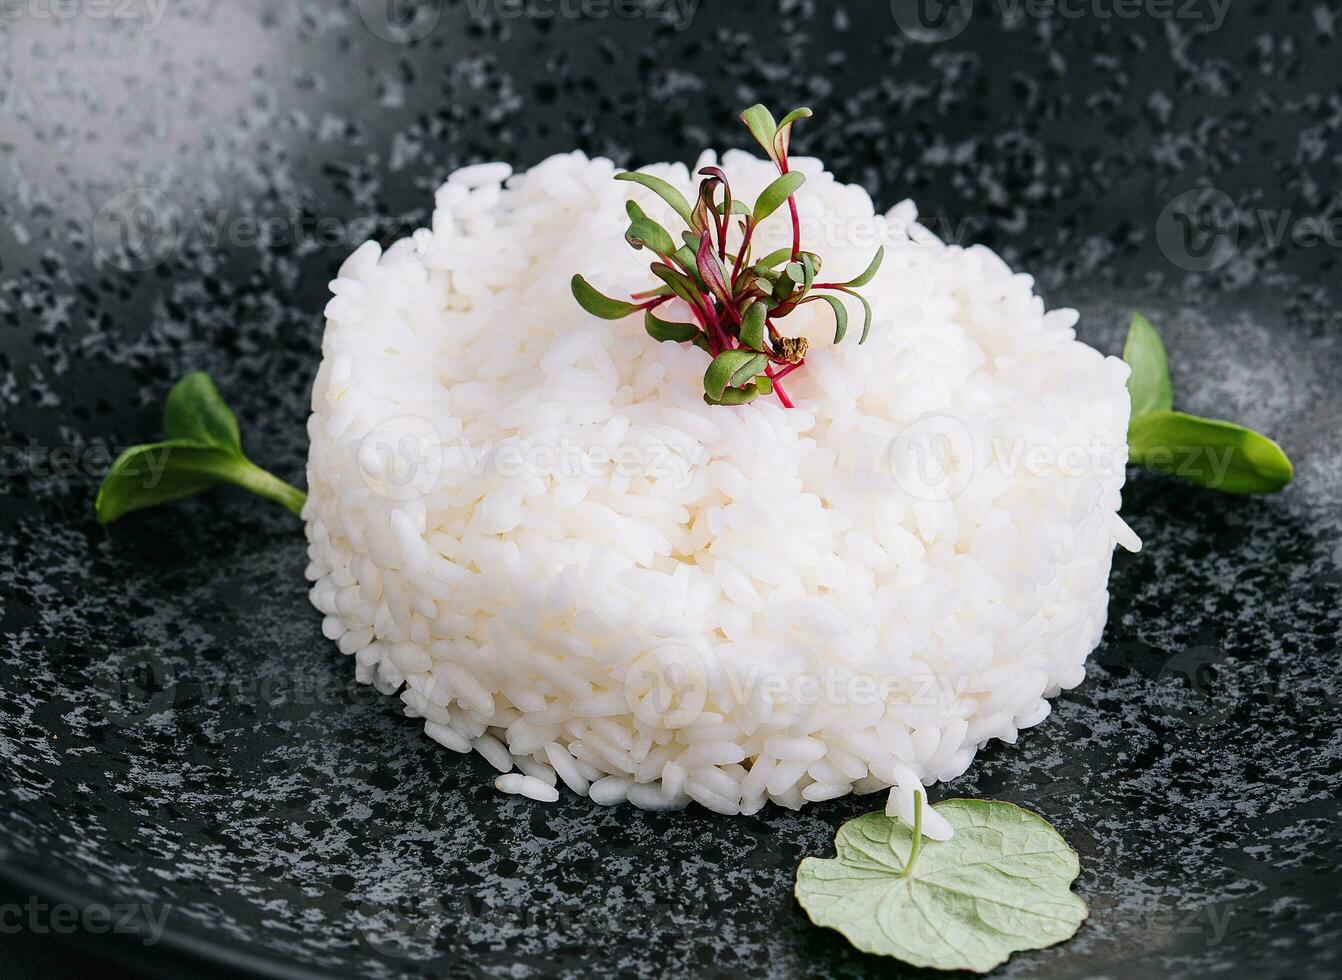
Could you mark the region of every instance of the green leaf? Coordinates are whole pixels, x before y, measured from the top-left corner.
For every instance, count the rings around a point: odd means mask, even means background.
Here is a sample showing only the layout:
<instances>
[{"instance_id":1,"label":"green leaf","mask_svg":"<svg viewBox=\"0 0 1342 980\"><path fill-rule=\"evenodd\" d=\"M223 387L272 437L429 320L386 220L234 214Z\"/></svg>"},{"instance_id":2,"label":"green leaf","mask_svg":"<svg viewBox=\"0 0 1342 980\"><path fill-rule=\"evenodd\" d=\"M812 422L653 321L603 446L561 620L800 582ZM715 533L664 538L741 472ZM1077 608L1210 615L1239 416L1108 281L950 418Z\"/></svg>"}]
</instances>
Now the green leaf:
<instances>
[{"instance_id":1,"label":"green leaf","mask_svg":"<svg viewBox=\"0 0 1342 980\"><path fill-rule=\"evenodd\" d=\"M848 314L845 306L841 300L834 296L820 293L815 293L803 300L803 303L819 300L826 302L831 306L835 317L836 325L834 339L835 344L841 343L846 334L848 319Z\"/></svg>"},{"instance_id":2,"label":"green leaf","mask_svg":"<svg viewBox=\"0 0 1342 980\"><path fill-rule=\"evenodd\" d=\"M695 308L701 305L697 286L692 280L682 273L663 263L658 262L651 265L650 270L669 287L678 298L682 299Z\"/></svg>"},{"instance_id":3,"label":"green leaf","mask_svg":"<svg viewBox=\"0 0 1342 980\"><path fill-rule=\"evenodd\" d=\"M840 285L850 288L859 288L869 283L881 266L884 255L884 247L881 245L866 270L857 277Z\"/></svg>"},{"instance_id":4,"label":"green leaf","mask_svg":"<svg viewBox=\"0 0 1342 980\"><path fill-rule=\"evenodd\" d=\"M727 280L725 272L714 250L709 236L705 235L701 239L696 256L696 267L700 277L714 297L725 305L730 306L734 302L730 285Z\"/></svg>"},{"instance_id":5,"label":"green leaf","mask_svg":"<svg viewBox=\"0 0 1342 980\"><path fill-rule=\"evenodd\" d=\"M647 247L661 256L668 256L675 251L677 247L672 237L660 224L646 217L632 219L625 235L626 241L636 249Z\"/></svg>"},{"instance_id":6,"label":"green leaf","mask_svg":"<svg viewBox=\"0 0 1342 980\"><path fill-rule=\"evenodd\" d=\"M805 181L805 175L795 170L778 177L762 191L755 204L752 214L752 220L758 223L782 206L787 200Z\"/></svg>"},{"instance_id":7,"label":"green leaf","mask_svg":"<svg viewBox=\"0 0 1342 980\"><path fill-rule=\"evenodd\" d=\"M636 182L650 189L664 200L689 225L693 225L691 208L687 200L681 192L661 178L635 171L618 173L614 179Z\"/></svg>"},{"instance_id":8,"label":"green leaf","mask_svg":"<svg viewBox=\"0 0 1342 980\"><path fill-rule=\"evenodd\" d=\"M236 417L223 400L209 375L197 370L186 375L170 391L166 400L164 414L164 431L169 440L184 440L241 453L240 433Z\"/></svg>"},{"instance_id":9,"label":"green leaf","mask_svg":"<svg viewBox=\"0 0 1342 980\"><path fill-rule=\"evenodd\" d=\"M747 216L751 214L751 208L739 199L733 199L731 203L730 214L743 215ZM720 202L715 206L715 210L718 215L722 215L725 202Z\"/></svg>"},{"instance_id":10,"label":"green leaf","mask_svg":"<svg viewBox=\"0 0 1342 980\"><path fill-rule=\"evenodd\" d=\"M602 319L617 320L638 311L639 305L614 299L601 293L589 284L581 274L575 274L571 281L571 290L579 305L587 312Z\"/></svg>"},{"instance_id":11,"label":"green leaf","mask_svg":"<svg viewBox=\"0 0 1342 980\"><path fill-rule=\"evenodd\" d=\"M761 374L754 379L755 386L759 395L767 395L773 393L773 383L772 379L765 375Z\"/></svg>"},{"instance_id":12,"label":"green leaf","mask_svg":"<svg viewBox=\"0 0 1342 980\"><path fill-rule=\"evenodd\" d=\"M711 237L705 247L705 235L689 232L684 232L683 236L685 243L675 254L676 259L688 270L691 281L703 292L710 292L709 284L704 278L699 268L699 256L700 250L706 247L707 252L712 255L716 264L716 252L713 248Z\"/></svg>"},{"instance_id":13,"label":"green leaf","mask_svg":"<svg viewBox=\"0 0 1342 980\"><path fill-rule=\"evenodd\" d=\"M773 142L775 159L781 161L787 157L790 141L791 130L793 123L799 119L812 117L813 113L809 108L801 107L792 111L779 121Z\"/></svg>"},{"instance_id":14,"label":"green leaf","mask_svg":"<svg viewBox=\"0 0 1342 980\"><path fill-rule=\"evenodd\" d=\"M104 524L114 521L128 513L196 494L224 481L223 475L239 457L237 453L182 439L175 439L152 444L136 446L121 453L105 477L96 498L95 511L98 521Z\"/></svg>"},{"instance_id":15,"label":"green leaf","mask_svg":"<svg viewBox=\"0 0 1342 980\"><path fill-rule=\"evenodd\" d=\"M814 923L839 930L858 950L897 958L919 967L987 972L1018 951L1046 947L1072 937L1088 914L1085 902L1069 889L1079 872L1078 856L1042 817L1005 802L952 799L933 807L955 830L950 841L921 841L907 825L882 813L870 813L843 824L836 837L836 859L805 858L799 866L794 894Z\"/></svg>"},{"instance_id":16,"label":"green leaf","mask_svg":"<svg viewBox=\"0 0 1342 980\"><path fill-rule=\"evenodd\" d=\"M1152 411L1168 411L1172 409L1172 388L1169 374L1166 349L1157 330L1141 313L1134 313L1122 356L1132 369L1126 385L1131 397L1133 419Z\"/></svg>"},{"instance_id":17,"label":"green leaf","mask_svg":"<svg viewBox=\"0 0 1342 980\"><path fill-rule=\"evenodd\" d=\"M1130 457L1136 463L1158 471L1178 476L1219 491L1237 494L1273 493L1285 487L1293 477L1293 465L1278 444L1255 431L1230 422L1202 418L1180 412L1155 410L1134 417L1130 424L1128 438Z\"/></svg>"},{"instance_id":18,"label":"green leaf","mask_svg":"<svg viewBox=\"0 0 1342 980\"><path fill-rule=\"evenodd\" d=\"M714 399L720 401L724 398L724 392L729 388L739 387L764 370L767 365L767 359L764 355L743 349L734 349L721 352L710 364L705 374L704 383L706 392Z\"/></svg>"},{"instance_id":19,"label":"green leaf","mask_svg":"<svg viewBox=\"0 0 1342 980\"><path fill-rule=\"evenodd\" d=\"M754 268L758 271L768 271L780 263L790 260L792 252L790 247L784 247L770 253L754 264Z\"/></svg>"},{"instance_id":20,"label":"green leaf","mask_svg":"<svg viewBox=\"0 0 1342 980\"><path fill-rule=\"evenodd\" d=\"M694 270L697 261L695 252L688 245L682 246L673 253L671 257L683 266Z\"/></svg>"},{"instance_id":21,"label":"green leaf","mask_svg":"<svg viewBox=\"0 0 1342 980\"><path fill-rule=\"evenodd\" d=\"M742 112L740 118L745 123L752 135L765 151L770 158L776 160L774 148L774 140L777 130L777 125L768 109L762 104L756 104Z\"/></svg>"},{"instance_id":22,"label":"green leaf","mask_svg":"<svg viewBox=\"0 0 1342 980\"><path fill-rule=\"evenodd\" d=\"M193 495L222 483L233 483L285 506L296 514L300 514L307 495L252 463L242 452L236 417L223 401L209 376L195 371L172 388L165 406L165 425L169 438L159 442L135 446L119 454L101 484L95 502L95 514L99 523L107 524L129 513Z\"/></svg>"},{"instance_id":23,"label":"green leaf","mask_svg":"<svg viewBox=\"0 0 1342 980\"><path fill-rule=\"evenodd\" d=\"M768 311L766 305L760 301L756 301L749 306L743 314L740 335L743 344L747 347L761 351L765 350L766 346L765 334Z\"/></svg>"},{"instance_id":24,"label":"green leaf","mask_svg":"<svg viewBox=\"0 0 1342 980\"><path fill-rule=\"evenodd\" d=\"M755 385L745 388L727 388L721 397L716 399L705 393L704 400L708 405L737 406L747 404L757 399L761 393Z\"/></svg>"},{"instance_id":25,"label":"green leaf","mask_svg":"<svg viewBox=\"0 0 1342 980\"><path fill-rule=\"evenodd\" d=\"M799 119L812 117L813 113L811 109L807 107L800 107L793 110L786 115L778 123L777 128L781 130L786 127L790 127L793 123Z\"/></svg>"},{"instance_id":26,"label":"green leaf","mask_svg":"<svg viewBox=\"0 0 1342 980\"><path fill-rule=\"evenodd\" d=\"M692 341L700 332L699 327L695 324L667 321L659 319L650 310L645 313L645 327L649 335L660 342L683 342Z\"/></svg>"},{"instance_id":27,"label":"green leaf","mask_svg":"<svg viewBox=\"0 0 1342 980\"><path fill-rule=\"evenodd\" d=\"M863 344L868 337L870 328L872 321L872 309L869 302L863 296L858 293L848 289L844 289L843 291L859 300L864 310L864 318L863 327L858 341L859 345Z\"/></svg>"}]
</instances>

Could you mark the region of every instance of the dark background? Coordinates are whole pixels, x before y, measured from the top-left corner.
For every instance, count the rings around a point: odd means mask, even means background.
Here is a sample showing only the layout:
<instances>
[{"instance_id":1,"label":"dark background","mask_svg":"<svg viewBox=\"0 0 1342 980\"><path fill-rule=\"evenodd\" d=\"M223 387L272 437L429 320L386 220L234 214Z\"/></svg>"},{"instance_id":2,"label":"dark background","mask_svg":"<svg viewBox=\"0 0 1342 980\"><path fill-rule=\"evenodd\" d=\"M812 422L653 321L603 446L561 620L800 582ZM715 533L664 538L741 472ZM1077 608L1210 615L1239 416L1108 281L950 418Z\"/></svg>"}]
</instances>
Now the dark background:
<instances>
[{"instance_id":1,"label":"dark background","mask_svg":"<svg viewBox=\"0 0 1342 980\"><path fill-rule=\"evenodd\" d=\"M54 13L46 0L0 2L0 554L0 904L43 900L167 910L165 936L0 934L6 973L62 975L108 959L170 975L203 967L384 976L916 975L810 925L790 895L799 857L828 853L836 826L877 803L854 798L742 818L600 809L568 795L549 808L494 793L486 764L439 750L388 699L358 688L305 600L303 536L290 514L227 489L101 530L92 520L91 497L115 449L156 436L164 392L186 370L208 369L240 416L246 448L259 463L302 485L307 390L318 363L326 282L360 239L392 240L427 221L434 187L455 166L492 158L524 166L575 146L629 166L747 142L735 114L752 102L816 108L793 142L886 207L913 196L931 228L955 243L983 242L1035 277L1048 304L1081 309L1081 337L1114 354L1137 307L1166 335L1179 407L1245 422L1278 438L1296 463L1296 483L1272 499L1230 498L1134 472L1123 509L1147 548L1115 559L1109 629L1084 682L1014 746L994 745L941 794L1007 798L1043 813L1079 851L1091 919L1069 944L1013 958L999 976L1318 976L1338 973L1342 836L1337 827L1342 613L1342 412L1338 258L1342 243L1342 4L1145 0L1120 17L1113 0L952 3L920 22L911 3L699 2L686 22L658 18L670 5L589 6L463 2L90 3Z\"/></svg>"}]
</instances>

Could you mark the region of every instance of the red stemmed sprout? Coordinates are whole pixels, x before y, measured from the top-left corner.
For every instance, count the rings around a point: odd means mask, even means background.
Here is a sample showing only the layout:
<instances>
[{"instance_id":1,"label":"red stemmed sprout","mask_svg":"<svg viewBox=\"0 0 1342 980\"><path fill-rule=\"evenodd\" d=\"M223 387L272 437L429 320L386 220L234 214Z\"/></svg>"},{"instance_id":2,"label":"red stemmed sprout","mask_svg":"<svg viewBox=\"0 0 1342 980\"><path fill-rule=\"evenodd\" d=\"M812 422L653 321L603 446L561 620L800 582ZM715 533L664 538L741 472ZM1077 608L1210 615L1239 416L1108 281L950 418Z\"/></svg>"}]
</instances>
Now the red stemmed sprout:
<instances>
[{"instance_id":1,"label":"red stemmed sprout","mask_svg":"<svg viewBox=\"0 0 1342 980\"><path fill-rule=\"evenodd\" d=\"M804 337L785 337L779 322L804 303L827 302L835 318L835 344L844 340L849 316L838 292L858 298L865 312L859 344L867 339L872 317L870 304L855 290L872 280L884 256L881 247L862 275L843 283L816 282L822 262L817 254L803 250L795 194L806 178L789 167L788 154L792 124L811 115L809 108L796 109L777 122L763 105L754 105L740 116L777 168L779 176L765 188L752 207L733 197L725 172L715 166L701 168L698 195L693 206L678 190L660 178L636 171L617 174L616 179L640 183L661 197L689 227L676 239L631 200L626 206L630 221L625 238L636 249L649 249L657 258L649 268L661 284L621 301L601 294L580 275L573 276L572 291L579 304L589 313L613 321L642 311L647 331L657 341L694 344L712 357L704 377L705 399L709 404L740 405L772 392L786 408L794 407L780 381L804 365L809 343ZM792 243L756 260L752 258L752 239L760 223L787 204L792 226ZM694 323L661 320L653 311L672 298L682 299L693 313ZM740 232L739 243L729 248L728 237L734 220Z\"/></svg>"}]
</instances>

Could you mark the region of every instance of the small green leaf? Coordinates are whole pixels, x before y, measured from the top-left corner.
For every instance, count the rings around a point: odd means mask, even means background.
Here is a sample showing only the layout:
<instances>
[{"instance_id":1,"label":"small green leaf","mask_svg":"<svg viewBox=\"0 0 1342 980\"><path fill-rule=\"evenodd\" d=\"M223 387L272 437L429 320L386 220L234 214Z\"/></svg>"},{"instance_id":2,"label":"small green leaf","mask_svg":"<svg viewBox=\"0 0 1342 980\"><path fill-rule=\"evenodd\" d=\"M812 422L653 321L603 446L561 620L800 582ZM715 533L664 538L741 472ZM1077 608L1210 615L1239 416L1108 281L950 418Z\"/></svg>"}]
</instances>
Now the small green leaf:
<instances>
[{"instance_id":1,"label":"small green leaf","mask_svg":"<svg viewBox=\"0 0 1342 980\"><path fill-rule=\"evenodd\" d=\"M793 110L786 115L778 122L777 129L782 129L789 126L799 119L812 117L813 113L811 109L807 107L800 107Z\"/></svg>"},{"instance_id":2,"label":"small green leaf","mask_svg":"<svg viewBox=\"0 0 1342 980\"><path fill-rule=\"evenodd\" d=\"M1132 404L1132 419L1152 411L1168 411L1172 409L1172 388L1168 368L1167 353L1159 333L1141 313L1134 313L1123 353L1123 360L1129 364L1131 371L1127 384Z\"/></svg>"},{"instance_id":3,"label":"small green leaf","mask_svg":"<svg viewBox=\"0 0 1342 980\"><path fill-rule=\"evenodd\" d=\"M747 404L755 400L762 393L756 384L743 388L727 388L720 397L714 398L705 392L704 400L711 405L737 406Z\"/></svg>"},{"instance_id":4,"label":"small green leaf","mask_svg":"<svg viewBox=\"0 0 1342 980\"><path fill-rule=\"evenodd\" d=\"M884 255L884 247L881 245L866 270L857 277L841 285L850 288L859 288L869 283L881 266Z\"/></svg>"},{"instance_id":5,"label":"small green leaf","mask_svg":"<svg viewBox=\"0 0 1342 980\"><path fill-rule=\"evenodd\" d=\"M684 267L694 271L694 276L697 277L696 262L697 264L696 251L690 245L683 245L674 252L671 257L677 262ZM698 236L695 236L697 242Z\"/></svg>"},{"instance_id":6,"label":"small green leaf","mask_svg":"<svg viewBox=\"0 0 1342 980\"><path fill-rule=\"evenodd\" d=\"M645 327L649 335L660 342L683 342L692 341L700 332L699 327L695 324L660 320L650 310L645 313Z\"/></svg>"},{"instance_id":7,"label":"small green leaf","mask_svg":"<svg viewBox=\"0 0 1342 980\"><path fill-rule=\"evenodd\" d=\"M165 402L164 419L164 432L169 440L183 440L241 453L240 433L236 417L223 400L209 375L197 370L186 375L170 391Z\"/></svg>"},{"instance_id":8,"label":"small green leaf","mask_svg":"<svg viewBox=\"0 0 1342 980\"><path fill-rule=\"evenodd\" d=\"M784 247L770 253L754 264L754 268L758 271L768 271L780 263L790 260L792 252L790 247Z\"/></svg>"},{"instance_id":9,"label":"small green leaf","mask_svg":"<svg viewBox=\"0 0 1342 980\"><path fill-rule=\"evenodd\" d=\"M864 318L863 327L858 341L859 345L863 344L868 337L870 328L872 321L872 309L869 302L863 296L858 293L845 289L844 291L858 299L862 306L864 311Z\"/></svg>"},{"instance_id":10,"label":"small green leaf","mask_svg":"<svg viewBox=\"0 0 1342 980\"><path fill-rule=\"evenodd\" d=\"M733 299L730 285L709 237L705 235L701 239L696 256L696 267L700 277L714 297L725 305L731 306Z\"/></svg>"},{"instance_id":11,"label":"small green leaf","mask_svg":"<svg viewBox=\"0 0 1342 980\"><path fill-rule=\"evenodd\" d=\"M760 351L765 350L766 346L765 334L768 311L766 305L761 301L756 301L749 306L743 315L740 333L742 343L747 347Z\"/></svg>"},{"instance_id":12,"label":"small green leaf","mask_svg":"<svg viewBox=\"0 0 1342 980\"><path fill-rule=\"evenodd\" d=\"M752 220L758 223L782 206L787 200L805 181L805 175L796 170L779 176L763 190L757 200L752 213Z\"/></svg>"},{"instance_id":13,"label":"small green leaf","mask_svg":"<svg viewBox=\"0 0 1342 980\"><path fill-rule=\"evenodd\" d=\"M1130 424L1128 438L1130 457L1134 462L1161 472L1178 476L1219 491L1237 494L1273 493L1285 487L1293 477L1293 465L1278 444L1257 432L1230 422L1201 418L1180 412L1155 410L1134 417Z\"/></svg>"},{"instance_id":14,"label":"small green leaf","mask_svg":"<svg viewBox=\"0 0 1342 980\"><path fill-rule=\"evenodd\" d=\"M579 305L587 312L602 319L617 320L638 311L638 305L614 299L601 293L589 284L581 274L575 274L571 281L571 290Z\"/></svg>"},{"instance_id":15,"label":"small green leaf","mask_svg":"<svg viewBox=\"0 0 1342 980\"><path fill-rule=\"evenodd\" d=\"M777 125L768 109L762 104L756 104L743 111L740 118L745 123L752 135L771 159L776 159L774 153L774 139L777 129Z\"/></svg>"},{"instance_id":16,"label":"small green leaf","mask_svg":"<svg viewBox=\"0 0 1342 980\"><path fill-rule=\"evenodd\" d=\"M650 270L670 288L677 297L696 307L700 304L697 287L693 281L682 273L663 263L658 262L651 265Z\"/></svg>"},{"instance_id":17,"label":"small green leaf","mask_svg":"<svg viewBox=\"0 0 1342 980\"><path fill-rule=\"evenodd\" d=\"M775 159L780 161L786 158L788 153L792 124L799 119L812 117L813 113L809 108L801 107L790 112L778 123L773 142Z\"/></svg>"},{"instance_id":18,"label":"small green leaf","mask_svg":"<svg viewBox=\"0 0 1342 980\"><path fill-rule=\"evenodd\" d=\"M224 481L224 476L240 457L235 452L181 439L175 439L152 444L136 446L123 452L115 461L101 484L95 503L96 517L101 524L110 523L131 512L169 502L199 493Z\"/></svg>"},{"instance_id":19,"label":"small green leaf","mask_svg":"<svg viewBox=\"0 0 1342 980\"><path fill-rule=\"evenodd\" d=\"M751 208L739 199L734 199L731 203L730 214L743 215L747 216L751 214ZM723 207L725 202L720 202L715 206L715 210L718 215L723 214Z\"/></svg>"},{"instance_id":20,"label":"small green leaf","mask_svg":"<svg viewBox=\"0 0 1342 980\"><path fill-rule=\"evenodd\" d=\"M684 244L672 252L672 258L687 268L694 268L698 262L699 243L704 237L691 231L682 231L679 236L684 240ZM695 270L695 275L698 275L698 270Z\"/></svg>"},{"instance_id":21,"label":"small green leaf","mask_svg":"<svg viewBox=\"0 0 1342 980\"><path fill-rule=\"evenodd\" d=\"M677 246L669 233L659 224L648 218L644 217L632 220L625 234L626 241L636 249L646 246L660 256L668 256L675 251Z\"/></svg>"},{"instance_id":22,"label":"small green leaf","mask_svg":"<svg viewBox=\"0 0 1342 980\"><path fill-rule=\"evenodd\" d=\"M636 182L650 189L664 200L689 225L693 225L691 208L688 201L681 192L661 178L635 171L618 173L614 179Z\"/></svg>"},{"instance_id":23,"label":"small green leaf","mask_svg":"<svg viewBox=\"0 0 1342 980\"><path fill-rule=\"evenodd\" d=\"M126 514L199 493L221 483L232 483L282 504L296 514L300 514L307 495L252 463L242 452L236 417L220 396L210 377L202 372L193 372L181 380L170 392L165 405L165 425L169 438L159 442L134 446L120 454L101 483L95 502L95 516L100 523L107 524Z\"/></svg>"},{"instance_id":24,"label":"small green leaf","mask_svg":"<svg viewBox=\"0 0 1342 980\"><path fill-rule=\"evenodd\" d=\"M820 300L829 304L833 311L836 323L834 339L835 344L841 343L846 334L848 315L845 305L836 296L820 293L815 293L803 300L803 303Z\"/></svg>"},{"instance_id":25,"label":"small green leaf","mask_svg":"<svg viewBox=\"0 0 1342 980\"><path fill-rule=\"evenodd\" d=\"M764 355L743 349L734 349L721 352L710 364L705 374L704 383L706 392L716 400L722 400L726 389L740 386L764 370L767 365L767 359Z\"/></svg>"},{"instance_id":26,"label":"small green leaf","mask_svg":"<svg viewBox=\"0 0 1342 980\"><path fill-rule=\"evenodd\" d=\"M836 835L836 859L804 858L797 871L795 896L815 924L839 930L858 950L891 956L919 967L987 972L1018 951L1043 948L1071 938L1088 914L1085 902L1070 889L1080 870L1076 853L1042 817L1006 802L952 799L933 808L953 826L954 836L948 841L920 840L918 849L910 827L883 813L870 813L845 823Z\"/></svg>"}]
</instances>

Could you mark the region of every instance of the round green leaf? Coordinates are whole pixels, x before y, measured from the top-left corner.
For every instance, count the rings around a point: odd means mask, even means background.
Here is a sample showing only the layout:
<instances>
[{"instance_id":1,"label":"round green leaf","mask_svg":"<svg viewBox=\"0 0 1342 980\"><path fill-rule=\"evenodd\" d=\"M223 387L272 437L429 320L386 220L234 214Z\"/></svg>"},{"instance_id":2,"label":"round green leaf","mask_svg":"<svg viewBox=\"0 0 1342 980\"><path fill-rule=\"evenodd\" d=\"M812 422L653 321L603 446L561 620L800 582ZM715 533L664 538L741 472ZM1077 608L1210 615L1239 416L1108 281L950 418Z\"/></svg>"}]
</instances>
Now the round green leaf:
<instances>
[{"instance_id":1,"label":"round green leaf","mask_svg":"<svg viewBox=\"0 0 1342 980\"><path fill-rule=\"evenodd\" d=\"M913 866L905 873L914 838L910 827L878 811L844 823L836 835L836 859L805 858L798 867L795 895L814 923L836 929L861 951L894 957L917 966L987 972L1018 951L1046 947L1070 938L1088 915L1085 902L1069 889L1079 873L1078 856L1042 817L1005 802L952 799L933 808L953 826L954 836L946 842L925 840Z\"/></svg>"}]
</instances>

